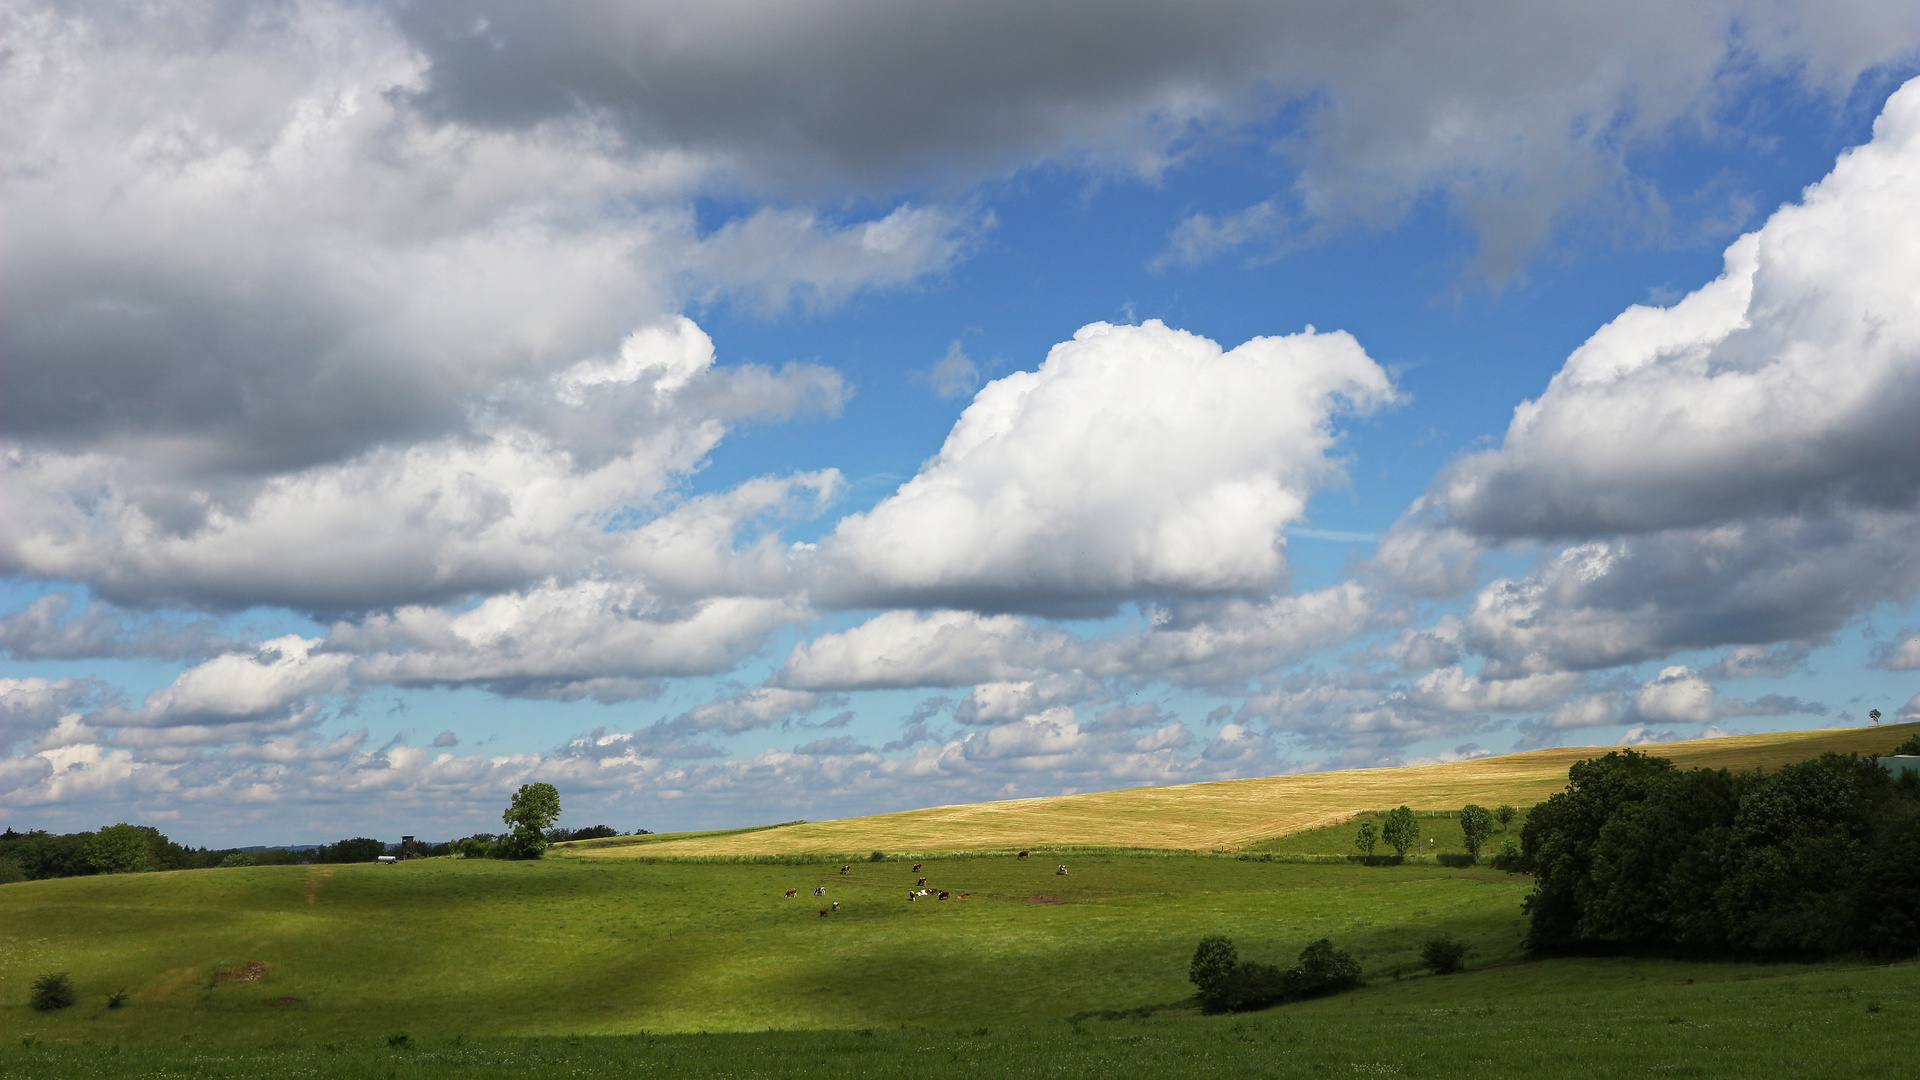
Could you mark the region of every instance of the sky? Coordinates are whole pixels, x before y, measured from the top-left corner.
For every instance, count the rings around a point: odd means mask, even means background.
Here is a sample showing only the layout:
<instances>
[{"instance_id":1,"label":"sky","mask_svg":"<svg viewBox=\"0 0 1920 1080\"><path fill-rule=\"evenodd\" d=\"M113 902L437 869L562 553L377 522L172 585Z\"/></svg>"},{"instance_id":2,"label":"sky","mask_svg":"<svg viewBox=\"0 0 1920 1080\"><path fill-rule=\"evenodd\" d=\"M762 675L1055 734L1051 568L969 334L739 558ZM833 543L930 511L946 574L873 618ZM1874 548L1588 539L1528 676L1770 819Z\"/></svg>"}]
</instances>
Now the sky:
<instances>
[{"instance_id":1,"label":"sky","mask_svg":"<svg viewBox=\"0 0 1920 1080\"><path fill-rule=\"evenodd\" d=\"M1874 0L1292 3L1046 0L639 3L0 0L0 823L65 831L129 820L212 846L491 832L519 783L554 782L571 824L660 831L847 816L941 804L1596 746L1920 718L1920 6Z\"/></svg>"}]
</instances>

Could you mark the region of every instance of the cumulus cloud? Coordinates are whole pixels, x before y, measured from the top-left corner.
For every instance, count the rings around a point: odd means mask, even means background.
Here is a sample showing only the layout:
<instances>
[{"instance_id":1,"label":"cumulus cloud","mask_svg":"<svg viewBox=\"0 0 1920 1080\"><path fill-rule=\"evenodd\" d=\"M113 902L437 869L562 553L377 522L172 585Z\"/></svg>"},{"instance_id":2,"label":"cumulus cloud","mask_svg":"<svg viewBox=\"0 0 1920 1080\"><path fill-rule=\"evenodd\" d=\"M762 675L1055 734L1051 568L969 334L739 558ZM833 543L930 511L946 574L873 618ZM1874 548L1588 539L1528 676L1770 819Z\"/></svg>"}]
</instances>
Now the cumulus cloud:
<instances>
[{"instance_id":1,"label":"cumulus cloud","mask_svg":"<svg viewBox=\"0 0 1920 1080\"><path fill-rule=\"evenodd\" d=\"M1920 410L1920 314L1909 296L1920 262L1896 221L1920 226L1920 84L1917 80L1891 96L1869 143L1844 154L1830 175L1728 249L1722 276L1668 308L1632 307L1575 351L1541 396L1520 406L1499 448L1469 455L1446 469L1381 547L1379 565L1389 579L1418 594L1462 588L1479 554L1498 543L1575 541L1523 577L1502 577L1480 589L1466 622L1465 640L1498 674L1596 668L1657 658L1681 649L1819 640L1875 603L1911 597L1920 586L1920 558L1909 539L1920 526L1920 460L1894 432ZM1758 662L1756 652L1728 657L1729 670Z\"/></svg>"},{"instance_id":2,"label":"cumulus cloud","mask_svg":"<svg viewBox=\"0 0 1920 1080\"><path fill-rule=\"evenodd\" d=\"M221 634L213 620L133 613L94 601L75 610L72 594L52 593L33 600L19 611L0 618L0 649L20 660L147 657L196 660L240 645Z\"/></svg>"},{"instance_id":3,"label":"cumulus cloud","mask_svg":"<svg viewBox=\"0 0 1920 1080\"><path fill-rule=\"evenodd\" d=\"M1662 670L1658 676L1642 685L1632 697L1629 717L1646 723L1706 723L1714 718L1715 688L1696 672L1684 666L1670 666Z\"/></svg>"},{"instance_id":4,"label":"cumulus cloud","mask_svg":"<svg viewBox=\"0 0 1920 1080\"><path fill-rule=\"evenodd\" d=\"M1901 638L1898 642L1876 646L1873 655L1873 665L1897 671L1920 670L1920 633L1910 633Z\"/></svg>"},{"instance_id":5,"label":"cumulus cloud","mask_svg":"<svg viewBox=\"0 0 1920 1080\"><path fill-rule=\"evenodd\" d=\"M1770 693L1750 701L1735 698L1718 701L1715 710L1720 717L1749 716L1826 715L1829 710L1824 703L1803 701L1796 696L1788 696Z\"/></svg>"},{"instance_id":6,"label":"cumulus cloud","mask_svg":"<svg viewBox=\"0 0 1920 1080\"><path fill-rule=\"evenodd\" d=\"M815 596L850 606L897 604L1036 611L1103 611L1140 594L1268 589L1284 574L1284 527L1301 516L1310 493L1340 476L1330 455L1336 413L1365 413L1395 400L1389 379L1348 334L1307 332L1282 338L1257 338L1231 350L1153 320L1141 326L1089 325L1051 351L1039 369L995 380L978 393L937 454L914 478L870 511L844 518L821 546L824 578Z\"/></svg>"}]
</instances>

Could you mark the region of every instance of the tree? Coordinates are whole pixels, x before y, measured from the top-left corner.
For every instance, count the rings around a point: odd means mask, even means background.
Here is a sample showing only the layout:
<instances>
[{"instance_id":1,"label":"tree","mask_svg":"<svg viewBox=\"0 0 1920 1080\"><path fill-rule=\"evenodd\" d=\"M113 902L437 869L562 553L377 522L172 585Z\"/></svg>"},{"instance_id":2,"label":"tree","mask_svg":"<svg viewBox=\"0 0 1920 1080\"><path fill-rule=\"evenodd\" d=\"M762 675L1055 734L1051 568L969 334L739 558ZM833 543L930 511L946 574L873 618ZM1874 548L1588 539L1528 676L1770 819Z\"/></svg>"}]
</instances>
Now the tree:
<instances>
[{"instance_id":1,"label":"tree","mask_svg":"<svg viewBox=\"0 0 1920 1080\"><path fill-rule=\"evenodd\" d=\"M1381 830L1381 837L1401 857L1418 842L1419 829L1413 813L1409 807L1403 805L1388 812L1384 825Z\"/></svg>"},{"instance_id":2,"label":"tree","mask_svg":"<svg viewBox=\"0 0 1920 1080\"><path fill-rule=\"evenodd\" d=\"M1203 1000L1211 999L1220 991L1238 964L1237 951L1229 938L1217 935L1210 935L1202 938L1190 964L1189 978L1196 986Z\"/></svg>"},{"instance_id":3,"label":"tree","mask_svg":"<svg viewBox=\"0 0 1920 1080\"><path fill-rule=\"evenodd\" d=\"M559 793L551 783L522 784L503 813L503 822L512 828L504 844L510 858L540 858L547 845L545 830L550 827L562 812Z\"/></svg>"},{"instance_id":4,"label":"tree","mask_svg":"<svg viewBox=\"0 0 1920 1080\"><path fill-rule=\"evenodd\" d=\"M153 830L123 823L102 828L86 841L84 849L86 864L96 872L106 874L146 871L149 867L149 835Z\"/></svg>"},{"instance_id":5,"label":"tree","mask_svg":"<svg viewBox=\"0 0 1920 1080\"><path fill-rule=\"evenodd\" d=\"M1296 967L1287 971L1283 980L1286 1000L1297 1000L1350 990L1360 986L1362 972L1358 962L1346 951L1335 947L1330 940L1324 938L1311 943L1300 953Z\"/></svg>"},{"instance_id":6,"label":"tree","mask_svg":"<svg viewBox=\"0 0 1920 1080\"><path fill-rule=\"evenodd\" d=\"M1509 804L1503 804L1493 811L1494 817L1499 824L1502 832L1506 832L1509 827L1518 815L1516 808Z\"/></svg>"},{"instance_id":7,"label":"tree","mask_svg":"<svg viewBox=\"0 0 1920 1080\"><path fill-rule=\"evenodd\" d=\"M1372 821L1367 821L1360 824L1356 840L1356 846L1365 856L1371 856L1379 839L1379 830Z\"/></svg>"},{"instance_id":8,"label":"tree","mask_svg":"<svg viewBox=\"0 0 1920 1080\"><path fill-rule=\"evenodd\" d=\"M1465 846L1469 854L1477 860L1482 847L1493 832L1494 820L1492 812L1476 804L1470 804L1460 810L1459 819Z\"/></svg>"},{"instance_id":9,"label":"tree","mask_svg":"<svg viewBox=\"0 0 1920 1080\"><path fill-rule=\"evenodd\" d=\"M383 841L365 836L340 840L333 844L324 846L315 852L315 861L322 863L350 863L371 862L387 852L387 844Z\"/></svg>"}]
</instances>

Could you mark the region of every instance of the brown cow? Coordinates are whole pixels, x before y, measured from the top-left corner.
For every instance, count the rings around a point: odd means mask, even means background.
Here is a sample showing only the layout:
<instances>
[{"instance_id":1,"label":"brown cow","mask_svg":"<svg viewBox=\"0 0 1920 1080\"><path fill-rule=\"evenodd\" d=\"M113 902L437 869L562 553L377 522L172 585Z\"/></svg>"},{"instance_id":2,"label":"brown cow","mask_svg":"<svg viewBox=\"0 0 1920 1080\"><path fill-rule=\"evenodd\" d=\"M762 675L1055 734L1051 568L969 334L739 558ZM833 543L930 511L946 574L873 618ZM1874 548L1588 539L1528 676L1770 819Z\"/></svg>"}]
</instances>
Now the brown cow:
<instances>
[{"instance_id":1,"label":"brown cow","mask_svg":"<svg viewBox=\"0 0 1920 1080\"><path fill-rule=\"evenodd\" d=\"M785 891L785 896L789 898L796 897L798 892L797 888L790 888Z\"/></svg>"},{"instance_id":2,"label":"brown cow","mask_svg":"<svg viewBox=\"0 0 1920 1080\"><path fill-rule=\"evenodd\" d=\"M1024 850L1018 852L1017 859L1027 859L1030 855L1030 851Z\"/></svg>"},{"instance_id":3,"label":"brown cow","mask_svg":"<svg viewBox=\"0 0 1920 1080\"><path fill-rule=\"evenodd\" d=\"M827 917L829 913L828 909L820 909L819 914L823 917Z\"/></svg>"},{"instance_id":4,"label":"brown cow","mask_svg":"<svg viewBox=\"0 0 1920 1080\"><path fill-rule=\"evenodd\" d=\"M926 877L922 877L917 880L917 886L924 886L928 883Z\"/></svg>"},{"instance_id":5,"label":"brown cow","mask_svg":"<svg viewBox=\"0 0 1920 1080\"><path fill-rule=\"evenodd\" d=\"M922 868L922 863L915 862L912 868L915 873L919 872Z\"/></svg>"}]
</instances>

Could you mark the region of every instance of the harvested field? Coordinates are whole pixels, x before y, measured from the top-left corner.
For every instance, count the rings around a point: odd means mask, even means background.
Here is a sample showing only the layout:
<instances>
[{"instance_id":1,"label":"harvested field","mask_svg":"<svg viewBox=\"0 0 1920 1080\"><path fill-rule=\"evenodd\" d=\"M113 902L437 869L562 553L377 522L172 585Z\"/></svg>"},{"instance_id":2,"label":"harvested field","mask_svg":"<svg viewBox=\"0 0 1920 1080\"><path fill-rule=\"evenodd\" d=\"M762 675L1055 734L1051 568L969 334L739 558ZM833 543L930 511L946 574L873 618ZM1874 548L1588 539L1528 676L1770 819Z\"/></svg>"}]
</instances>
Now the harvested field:
<instances>
[{"instance_id":1,"label":"harvested field","mask_svg":"<svg viewBox=\"0 0 1920 1080\"><path fill-rule=\"evenodd\" d=\"M938 807L833 821L797 823L748 831L621 838L560 847L601 857L864 853L875 849L896 852L985 851L1043 847L1135 847L1186 850L1240 850L1283 835L1340 822L1361 811L1405 804L1418 809L1454 809L1468 803L1532 805L1563 789L1571 764L1606 752L1612 747L1562 747L1442 764L1305 774ZM1740 736L1662 744L1641 749L1672 759L1682 767L1707 766L1740 770L1781 765L1828 752L1883 753L1920 729L1917 723Z\"/></svg>"}]
</instances>

